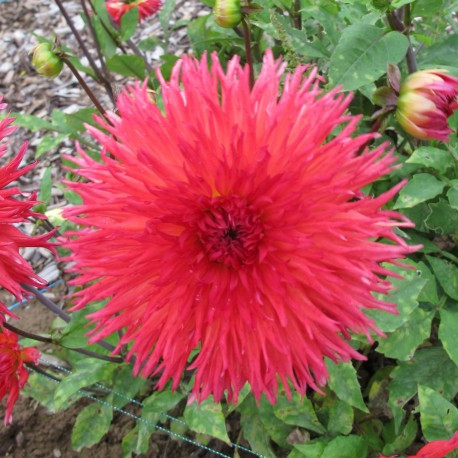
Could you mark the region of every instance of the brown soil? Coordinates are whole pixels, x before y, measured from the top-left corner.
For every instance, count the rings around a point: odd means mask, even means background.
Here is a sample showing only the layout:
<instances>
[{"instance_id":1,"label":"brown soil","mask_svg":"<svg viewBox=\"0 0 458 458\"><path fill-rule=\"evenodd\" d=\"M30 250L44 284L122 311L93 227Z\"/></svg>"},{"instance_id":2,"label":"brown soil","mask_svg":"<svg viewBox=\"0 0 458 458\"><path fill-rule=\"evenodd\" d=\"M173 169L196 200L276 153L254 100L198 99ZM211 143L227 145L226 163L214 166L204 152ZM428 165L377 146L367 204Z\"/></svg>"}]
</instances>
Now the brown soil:
<instances>
[{"instance_id":1,"label":"brown soil","mask_svg":"<svg viewBox=\"0 0 458 458\"><path fill-rule=\"evenodd\" d=\"M8 426L0 425L0 457L11 458L71 458L75 457L88 458L122 458L121 440L135 425L135 421L123 413L115 413L110 430L99 443L89 449L84 449L80 452L75 452L71 446L71 439L72 427L80 410L92 401L85 399L81 399L64 412L52 413L33 399L21 396L14 407L13 416L13 424ZM155 433L151 438L149 451L146 457L159 458L215 457L214 454L162 433ZM31 302L14 310L21 320L13 323L24 329L37 333L49 331L50 325L55 316L36 301ZM233 451L219 441L211 441L209 446L230 456L234 455ZM0 419L4 418L5 400L0 405ZM56 296L63 292L64 286L58 286L54 290Z\"/></svg>"}]
</instances>

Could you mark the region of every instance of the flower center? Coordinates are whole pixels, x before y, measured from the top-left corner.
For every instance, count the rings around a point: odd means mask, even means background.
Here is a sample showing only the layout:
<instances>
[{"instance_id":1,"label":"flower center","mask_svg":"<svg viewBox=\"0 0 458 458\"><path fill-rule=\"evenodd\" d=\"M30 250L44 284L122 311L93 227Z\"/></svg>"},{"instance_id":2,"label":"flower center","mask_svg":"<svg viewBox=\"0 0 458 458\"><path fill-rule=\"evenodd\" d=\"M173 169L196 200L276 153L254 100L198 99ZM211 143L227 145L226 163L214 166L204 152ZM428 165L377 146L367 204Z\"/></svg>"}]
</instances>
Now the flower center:
<instances>
[{"instance_id":1,"label":"flower center","mask_svg":"<svg viewBox=\"0 0 458 458\"><path fill-rule=\"evenodd\" d=\"M242 198L235 196L219 197L210 199L201 219L198 225L198 236L204 251L210 260L234 268L255 262L258 252L258 246L264 235L264 228L257 211Z\"/></svg>"}]
</instances>

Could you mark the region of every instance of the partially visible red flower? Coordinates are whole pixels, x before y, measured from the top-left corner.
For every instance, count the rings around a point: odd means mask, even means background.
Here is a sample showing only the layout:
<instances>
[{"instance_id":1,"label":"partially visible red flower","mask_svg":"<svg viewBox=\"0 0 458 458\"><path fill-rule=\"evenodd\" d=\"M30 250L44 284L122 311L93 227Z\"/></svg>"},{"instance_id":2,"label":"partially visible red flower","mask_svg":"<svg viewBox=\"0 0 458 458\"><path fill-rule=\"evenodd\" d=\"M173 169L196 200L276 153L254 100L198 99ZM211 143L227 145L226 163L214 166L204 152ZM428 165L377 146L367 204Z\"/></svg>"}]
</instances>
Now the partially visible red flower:
<instances>
[{"instance_id":1,"label":"partially visible red flower","mask_svg":"<svg viewBox=\"0 0 458 458\"><path fill-rule=\"evenodd\" d=\"M107 0L106 3L106 8L108 12L116 23L119 25L121 22L122 17L126 12L135 7L138 7L139 13L139 21L140 21L154 14L161 8L162 4L162 0Z\"/></svg>"},{"instance_id":2,"label":"partially visible red flower","mask_svg":"<svg viewBox=\"0 0 458 458\"><path fill-rule=\"evenodd\" d=\"M403 129L414 137L424 140L437 139L447 141L452 130L448 125L447 120L458 107L457 99L458 93L458 78L446 74L444 70L426 70L411 74L401 85L399 98L397 104L396 116Z\"/></svg>"},{"instance_id":3,"label":"partially visible red flower","mask_svg":"<svg viewBox=\"0 0 458 458\"><path fill-rule=\"evenodd\" d=\"M423 447L414 455L410 455L406 458L444 458L446 455L455 450L458 449L458 432L456 432L452 438L448 440L441 440L433 441ZM396 458L396 455L389 457L385 457L381 456L380 458Z\"/></svg>"},{"instance_id":4,"label":"partially visible red flower","mask_svg":"<svg viewBox=\"0 0 458 458\"><path fill-rule=\"evenodd\" d=\"M6 187L33 168L36 163L30 164L22 168L19 168L27 148L27 143L24 143L19 152L10 162L0 167L0 286L11 292L18 299L22 299L23 290L20 283L36 286L42 286L47 283L34 273L31 266L21 256L19 249L23 247L50 247L46 240L51 237L52 233L37 237L33 237L23 234L14 224L24 222L31 216L42 217L30 210L37 203L35 192L27 200L16 200L17 196L21 195L20 191L16 186ZM7 116L0 121L0 142L7 136L13 133L17 128L11 125L15 118ZM0 323L3 321L5 314L11 314L0 301ZM0 147L0 159L6 152L7 142L1 142ZM5 109L7 105L1 103L3 99L0 95L0 110Z\"/></svg>"},{"instance_id":5,"label":"partially visible red flower","mask_svg":"<svg viewBox=\"0 0 458 458\"><path fill-rule=\"evenodd\" d=\"M402 214L381 208L399 190L403 183L376 198L365 196L360 189L391 171L394 159L391 153L385 154L386 145L358 154L375 133L351 137L360 118L346 112L351 99L337 89L325 94L320 88L316 70L301 66L281 80L286 66L268 52L254 87L250 89L248 67L242 68L235 56L224 72L215 53L210 70L205 56L201 61L185 56L175 66L169 83L160 76L164 110L152 103L145 85L128 89L117 99L119 115L109 114L112 127L98 120L112 135L88 126L89 131L105 148L99 163L80 150L82 158L69 158L81 166L77 172L84 180L67 184L82 197L83 204L66 210L63 216L82 226L66 244L74 253L68 258L75 263L69 270L80 274L73 284L87 286L75 294L77 310L96 300L109 299L104 308L90 316L96 324L91 343L124 328L125 332L116 351L131 342L130 356L136 354L135 374L160 374L159 389L171 378L176 389L185 368L196 370L192 397L202 400L212 394L217 402L225 394L234 402L247 381L258 400L263 392L275 403L279 379L289 393L288 378L300 393L326 383L328 376L323 356L336 360L363 359L346 341L351 331L369 334L376 326L362 311L373 308L395 312L395 306L375 298L373 292L387 293L391 284L384 276L393 274L381 262L395 263L412 250L393 230L397 227L413 227ZM191 363L188 359L195 348L200 350Z\"/></svg>"},{"instance_id":6,"label":"partially visible red flower","mask_svg":"<svg viewBox=\"0 0 458 458\"><path fill-rule=\"evenodd\" d=\"M8 395L4 420L5 425L12 422L12 413L13 407L19 396L20 391L24 386L28 379L28 372L23 363L32 363L36 364L40 356L39 351L32 347L21 348L18 342L18 336L14 333L4 328L0 324L0 401L7 395Z\"/></svg>"}]
</instances>

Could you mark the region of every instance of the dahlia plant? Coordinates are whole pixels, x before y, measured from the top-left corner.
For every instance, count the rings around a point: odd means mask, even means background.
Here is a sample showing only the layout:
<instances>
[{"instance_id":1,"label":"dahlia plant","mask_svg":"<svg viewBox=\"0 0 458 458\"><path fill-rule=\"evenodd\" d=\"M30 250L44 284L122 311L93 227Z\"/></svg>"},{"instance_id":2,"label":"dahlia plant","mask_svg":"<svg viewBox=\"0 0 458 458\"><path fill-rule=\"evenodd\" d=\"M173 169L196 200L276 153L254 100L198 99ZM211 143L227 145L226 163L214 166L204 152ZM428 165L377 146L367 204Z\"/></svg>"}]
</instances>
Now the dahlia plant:
<instances>
[{"instance_id":1,"label":"dahlia plant","mask_svg":"<svg viewBox=\"0 0 458 458\"><path fill-rule=\"evenodd\" d=\"M4 423L14 422L20 390L56 412L85 397L92 401L81 406L70 438L75 451L95 447L109 434L114 412L130 418L130 428L111 454L156 456L191 456L197 447L217 456L310 457L332 458L419 457L442 458L457 449L458 411L452 402L457 393L458 210L457 67L450 57L456 26L453 1L274 0L250 1L219 0L193 4L192 14L173 0L80 0L86 28L82 31L65 1L55 1L75 39L68 42L61 36L37 37L31 65L53 85L68 77L81 86L81 110L54 111L49 121L18 113L0 119L0 140L19 126L50 131L37 146L38 169L50 151L65 143L67 150L35 186L40 195L21 192L20 178L34 167L24 147L11 159L4 143L0 151L0 236L0 397L5 405ZM47 284L23 249L55 249L61 277L57 304L46 294ZM45 334L22 318L43 306L58 315ZM158 430L178 440L176 448L161 450ZM12 301L31 300L36 302L27 310ZM34 236L24 233L34 223Z\"/></svg>"}]
</instances>

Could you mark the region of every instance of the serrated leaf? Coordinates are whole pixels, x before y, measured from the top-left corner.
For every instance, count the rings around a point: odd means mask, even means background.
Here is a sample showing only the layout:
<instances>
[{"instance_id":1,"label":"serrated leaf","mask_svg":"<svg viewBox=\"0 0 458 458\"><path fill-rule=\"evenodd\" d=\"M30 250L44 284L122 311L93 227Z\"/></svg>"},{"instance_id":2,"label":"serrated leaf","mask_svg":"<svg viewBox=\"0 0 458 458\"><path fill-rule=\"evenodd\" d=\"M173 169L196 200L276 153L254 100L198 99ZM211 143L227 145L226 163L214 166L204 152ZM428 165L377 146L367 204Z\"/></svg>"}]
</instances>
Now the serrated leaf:
<instances>
[{"instance_id":1,"label":"serrated leaf","mask_svg":"<svg viewBox=\"0 0 458 458\"><path fill-rule=\"evenodd\" d=\"M450 357L458 367L458 303L449 301L445 307L440 310L440 318L441 318L439 330L439 337L444 348Z\"/></svg>"},{"instance_id":2,"label":"serrated leaf","mask_svg":"<svg viewBox=\"0 0 458 458\"><path fill-rule=\"evenodd\" d=\"M395 209L404 208L411 208L425 201L432 199L441 193L445 186L445 184L432 175L425 173L421 173L419 174L415 174L405 187L403 187L399 193L399 196L394 206Z\"/></svg>"},{"instance_id":3,"label":"serrated leaf","mask_svg":"<svg viewBox=\"0 0 458 458\"><path fill-rule=\"evenodd\" d=\"M429 204L431 211L425 222L426 226L437 233L441 235L451 234L458 229L458 210L452 208L447 200L443 199L439 199L438 203L433 203Z\"/></svg>"},{"instance_id":4,"label":"serrated leaf","mask_svg":"<svg viewBox=\"0 0 458 458\"><path fill-rule=\"evenodd\" d=\"M392 31L385 35L383 29L375 26L360 23L349 26L343 31L340 39L331 57L329 75L332 86L343 85L345 90L353 90L373 82L386 72L387 63L396 64L405 56L408 46L408 40L402 33Z\"/></svg>"},{"instance_id":5,"label":"serrated leaf","mask_svg":"<svg viewBox=\"0 0 458 458\"><path fill-rule=\"evenodd\" d=\"M215 403L209 397L198 405L197 403L186 406L184 413L184 417L190 429L198 433L206 434L219 439L229 444L232 444L227 434L225 420L220 403Z\"/></svg>"},{"instance_id":6,"label":"serrated leaf","mask_svg":"<svg viewBox=\"0 0 458 458\"><path fill-rule=\"evenodd\" d=\"M328 385L340 399L357 408L365 412L369 412L364 402L361 392L361 388L357 378L356 370L351 363L347 363L341 362L337 364L326 358L326 366L330 377Z\"/></svg>"},{"instance_id":7,"label":"serrated leaf","mask_svg":"<svg viewBox=\"0 0 458 458\"><path fill-rule=\"evenodd\" d=\"M284 396L279 396L277 402L274 406L274 410L275 416L285 423L294 426L300 426L318 433L324 433L325 429L318 420L313 405L310 400L305 397L302 398L297 392L293 392L290 401Z\"/></svg>"},{"instance_id":8,"label":"serrated leaf","mask_svg":"<svg viewBox=\"0 0 458 458\"><path fill-rule=\"evenodd\" d=\"M393 413L397 431L401 423L404 415L402 408L416 393L419 384L424 384L442 392L445 398L449 399L455 395L456 387L458 384L458 368L450 359L445 351L442 347L431 347L417 350L412 360L407 362L399 362L397 367L392 371L391 376L392 380L388 386L388 390L390 394L388 403Z\"/></svg>"},{"instance_id":9,"label":"serrated leaf","mask_svg":"<svg viewBox=\"0 0 458 458\"><path fill-rule=\"evenodd\" d=\"M458 300L458 269L455 265L448 261L443 260L436 257L427 256L428 261L430 264L437 279L447 295L456 300Z\"/></svg>"},{"instance_id":10,"label":"serrated leaf","mask_svg":"<svg viewBox=\"0 0 458 458\"><path fill-rule=\"evenodd\" d=\"M453 161L450 153L446 151L436 148L423 146L416 149L406 162L409 163L413 163L423 165L426 167L432 168L443 174L453 165Z\"/></svg>"},{"instance_id":11,"label":"serrated leaf","mask_svg":"<svg viewBox=\"0 0 458 458\"><path fill-rule=\"evenodd\" d=\"M106 64L108 69L113 71L121 75L126 76L132 76L141 79L145 78L145 63L144 59L138 56L134 55L116 55L107 60Z\"/></svg>"},{"instance_id":12,"label":"serrated leaf","mask_svg":"<svg viewBox=\"0 0 458 458\"><path fill-rule=\"evenodd\" d=\"M384 354L388 357L400 360L410 359L419 345L430 336L431 328L431 323L436 311L425 311L420 308L416 308L409 316L407 321L404 323L392 333L388 334L387 338L379 340L379 344L377 351Z\"/></svg>"},{"instance_id":13,"label":"serrated leaf","mask_svg":"<svg viewBox=\"0 0 458 458\"><path fill-rule=\"evenodd\" d=\"M112 408L107 405L94 402L85 408L79 413L72 431L72 447L77 451L79 451L85 447L90 447L95 444L97 444L108 431L112 420L113 414Z\"/></svg>"},{"instance_id":14,"label":"serrated leaf","mask_svg":"<svg viewBox=\"0 0 458 458\"><path fill-rule=\"evenodd\" d=\"M277 417L274 412L274 407L268 402L266 398L262 397L260 403L259 407L257 407L259 417L267 435L275 442L284 448L288 449L292 447L287 441L288 436L294 430L293 426L286 424Z\"/></svg>"},{"instance_id":15,"label":"serrated leaf","mask_svg":"<svg viewBox=\"0 0 458 458\"><path fill-rule=\"evenodd\" d=\"M124 41L129 40L135 33L139 19L139 12L138 7L135 6L122 15L121 20L121 39Z\"/></svg>"},{"instance_id":16,"label":"serrated leaf","mask_svg":"<svg viewBox=\"0 0 458 458\"><path fill-rule=\"evenodd\" d=\"M421 385L418 388L420 419L423 434L428 441L448 439L458 430L458 409L451 403L442 397L439 393L427 386Z\"/></svg>"}]
</instances>

